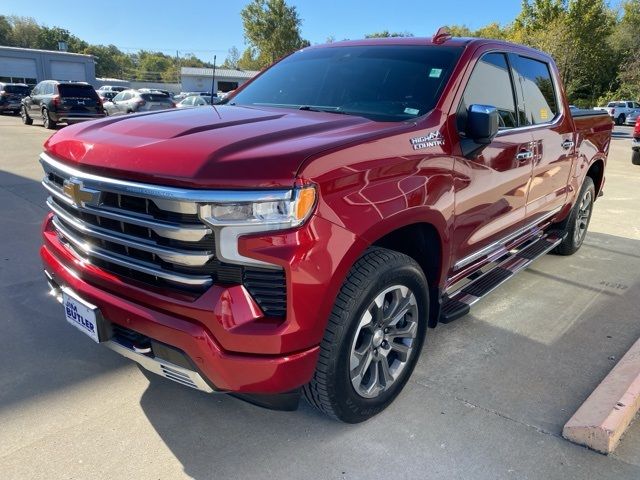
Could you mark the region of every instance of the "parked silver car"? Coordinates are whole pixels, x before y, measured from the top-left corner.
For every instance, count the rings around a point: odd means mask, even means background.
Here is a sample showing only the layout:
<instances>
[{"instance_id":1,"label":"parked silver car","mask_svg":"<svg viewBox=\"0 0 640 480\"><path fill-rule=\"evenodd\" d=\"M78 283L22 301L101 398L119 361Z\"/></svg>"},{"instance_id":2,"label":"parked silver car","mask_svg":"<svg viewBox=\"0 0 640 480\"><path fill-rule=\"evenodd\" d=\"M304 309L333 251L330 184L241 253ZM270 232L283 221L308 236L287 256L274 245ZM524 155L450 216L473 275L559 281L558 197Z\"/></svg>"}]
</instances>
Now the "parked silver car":
<instances>
[{"instance_id":1,"label":"parked silver car","mask_svg":"<svg viewBox=\"0 0 640 480\"><path fill-rule=\"evenodd\" d=\"M168 95L160 92L140 92L136 90L127 90L117 94L110 102L104 102L104 108L108 115L118 115L168 109L175 108L175 104Z\"/></svg>"},{"instance_id":2,"label":"parked silver car","mask_svg":"<svg viewBox=\"0 0 640 480\"><path fill-rule=\"evenodd\" d=\"M185 98L176 105L177 108L186 108L193 107L206 106L211 105L211 97L209 96L192 95Z\"/></svg>"},{"instance_id":3,"label":"parked silver car","mask_svg":"<svg viewBox=\"0 0 640 480\"><path fill-rule=\"evenodd\" d=\"M640 110L634 110L627 115L625 119L625 125L632 126L636 125L636 121L640 116Z\"/></svg>"}]
</instances>

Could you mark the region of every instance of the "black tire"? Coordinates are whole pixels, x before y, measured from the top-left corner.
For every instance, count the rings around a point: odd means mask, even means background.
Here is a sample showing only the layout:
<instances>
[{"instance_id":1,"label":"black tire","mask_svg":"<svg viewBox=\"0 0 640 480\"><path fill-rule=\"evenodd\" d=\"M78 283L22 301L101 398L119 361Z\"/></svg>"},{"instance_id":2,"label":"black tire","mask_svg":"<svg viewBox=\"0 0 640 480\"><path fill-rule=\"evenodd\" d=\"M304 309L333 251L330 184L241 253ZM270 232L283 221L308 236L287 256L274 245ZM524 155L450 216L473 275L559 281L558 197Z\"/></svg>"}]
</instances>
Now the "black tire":
<instances>
[{"instance_id":1,"label":"black tire","mask_svg":"<svg viewBox=\"0 0 640 480\"><path fill-rule=\"evenodd\" d=\"M23 106L21 110L21 116L23 124L28 125L32 125L33 123L33 119L30 118L28 114L27 110L25 106Z\"/></svg>"},{"instance_id":2,"label":"black tire","mask_svg":"<svg viewBox=\"0 0 640 480\"><path fill-rule=\"evenodd\" d=\"M57 122L52 120L51 119L48 111L45 107L42 110L42 119L44 128L52 130L56 128Z\"/></svg>"},{"instance_id":3,"label":"black tire","mask_svg":"<svg viewBox=\"0 0 640 480\"><path fill-rule=\"evenodd\" d=\"M566 234L563 240L552 252L559 255L572 255L580 248L585 238L592 213L596 194L593 180L587 176L584 181L579 194L569 216L558 226Z\"/></svg>"},{"instance_id":4,"label":"black tire","mask_svg":"<svg viewBox=\"0 0 640 480\"><path fill-rule=\"evenodd\" d=\"M616 122L616 124L619 125L624 125L626 118L625 114L621 114L617 117Z\"/></svg>"},{"instance_id":5,"label":"black tire","mask_svg":"<svg viewBox=\"0 0 640 480\"><path fill-rule=\"evenodd\" d=\"M419 265L412 258L397 252L377 247L368 249L351 269L336 299L320 348L320 355L313 378L303 389L304 396L310 404L331 417L349 423L358 423L369 419L390 405L403 388L415 367L423 345L427 324L429 299L427 281ZM360 365L351 370L352 354L358 347L359 336L369 327L362 327L362 320L374 306L374 299L384 298L381 308L375 310L379 315L370 315L371 323L376 332L364 347L368 353L363 353L362 363L368 365L360 370L359 378L352 379L352 374ZM383 391L374 390L376 396L367 398L358 393L353 383L363 382L367 374L369 383L379 384ZM390 361L396 368L397 377L385 381L385 374L390 372ZM396 347L407 348L409 352L394 358ZM404 333L401 343L389 330ZM398 323L383 319L398 318L398 312L405 312ZM403 289L408 291L403 298L392 296ZM415 336L409 339L407 333L415 330ZM386 368L381 367L380 359L387 363ZM385 333L384 340L376 335ZM368 355L369 363L363 358Z\"/></svg>"},{"instance_id":6,"label":"black tire","mask_svg":"<svg viewBox=\"0 0 640 480\"><path fill-rule=\"evenodd\" d=\"M640 150L633 150L632 153L632 164L635 165L640 165Z\"/></svg>"}]
</instances>

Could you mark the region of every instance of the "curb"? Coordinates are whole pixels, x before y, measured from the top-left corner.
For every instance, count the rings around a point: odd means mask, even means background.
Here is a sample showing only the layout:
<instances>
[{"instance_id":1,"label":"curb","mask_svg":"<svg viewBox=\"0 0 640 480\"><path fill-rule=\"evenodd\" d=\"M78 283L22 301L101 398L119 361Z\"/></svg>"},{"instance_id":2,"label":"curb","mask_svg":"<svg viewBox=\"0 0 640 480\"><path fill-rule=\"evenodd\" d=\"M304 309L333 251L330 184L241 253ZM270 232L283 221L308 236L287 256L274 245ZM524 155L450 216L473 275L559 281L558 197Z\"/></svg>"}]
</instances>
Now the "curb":
<instances>
[{"instance_id":1,"label":"curb","mask_svg":"<svg viewBox=\"0 0 640 480\"><path fill-rule=\"evenodd\" d=\"M612 453L618 444L620 439L640 408L640 339L633 345L564 426L562 436L568 440L605 454Z\"/></svg>"}]
</instances>

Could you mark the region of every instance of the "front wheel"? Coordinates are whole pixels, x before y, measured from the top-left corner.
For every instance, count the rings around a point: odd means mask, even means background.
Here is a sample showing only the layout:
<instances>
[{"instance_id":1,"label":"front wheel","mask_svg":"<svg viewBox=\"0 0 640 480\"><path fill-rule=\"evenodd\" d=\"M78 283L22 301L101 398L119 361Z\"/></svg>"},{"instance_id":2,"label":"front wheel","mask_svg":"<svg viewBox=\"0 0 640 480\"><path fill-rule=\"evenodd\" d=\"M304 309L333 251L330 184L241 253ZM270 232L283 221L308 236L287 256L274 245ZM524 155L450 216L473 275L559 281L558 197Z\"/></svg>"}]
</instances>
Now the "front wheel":
<instances>
[{"instance_id":1,"label":"front wheel","mask_svg":"<svg viewBox=\"0 0 640 480\"><path fill-rule=\"evenodd\" d=\"M312 381L303 388L305 397L310 404L332 417L348 423L361 422L379 413L391 403L404 387L415 366L421 351L426 331L428 312L428 294L427 281L421 268L412 258L397 252L381 248L370 248L353 266L338 295L320 347L320 356Z\"/></svg>"},{"instance_id":2,"label":"front wheel","mask_svg":"<svg viewBox=\"0 0 640 480\"><path fill-rule=\"evenodd\" d=\"M576 201L567 219L563 222L560 225L565 234L563 241L552 251L560 255L571 255L577 251L581 246L586 236L592 213L595 199L595 188L593 180L589 177L586 177Z\"/></svg>"},{"instance_id":3,"label":"front wheel","mask_svg":"<svg viewBox=\"0 0 640 480\"><path fill-rule=\"evenodd\" d=\"M34 120L29 117L27 110L25 106L22 106L21 111L21 116L23 124L28 125L32 125L33 121Z\"/></svg>"}]
</instances>

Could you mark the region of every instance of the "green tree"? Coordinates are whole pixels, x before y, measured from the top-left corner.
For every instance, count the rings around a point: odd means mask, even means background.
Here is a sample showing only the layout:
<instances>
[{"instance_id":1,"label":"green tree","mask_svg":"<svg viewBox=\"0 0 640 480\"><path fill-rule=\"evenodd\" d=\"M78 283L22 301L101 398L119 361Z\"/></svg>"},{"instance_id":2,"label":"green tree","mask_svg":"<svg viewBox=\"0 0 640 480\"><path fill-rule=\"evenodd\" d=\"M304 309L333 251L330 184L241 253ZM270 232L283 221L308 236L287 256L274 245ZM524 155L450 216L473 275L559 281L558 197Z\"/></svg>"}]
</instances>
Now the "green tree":
<instances>
[{"instance_id":1,"label":"green tree","mask_svg":"<svg viewBox=\"0 0 640 480\"><path fill-rule=\"evenodd\" d=\"M413 34L409 32L390 32L387 30L383 30L385 31L370 33L372 34L366 34L364 38L381 38L402 37L413 37Z\"/></svg>"},{"instance_id":2,"label":"green tree","mask_svg":"<svg viewBox=\"0 0 640 480\"><path fill-rule=\"evenodd\" d=\"M0 45L10 46L13 45L12 32L12 26L9 20L6 16L0 15Z\"/></svg>"},{"instance_id":3,"label":"green tree","mask_svg":"<svg viewBox=\"0 0 640 480\"><path fill-rule=\"evenodd\" d=\"M239 68L238 64L241 58L239 50L233 45L228 51L228 53L222 65L223 68L228 68L235 69Z\"/></svg>"},{"instance_id":4,"label":"green tree","mask_svg":"<svg viewBox=\"0 0 640 480\"><path fill-rule=\"evenodd\" d=\"M245 58L246 50L240 60L256 59L263 67L296 50L309 45L308 41L302 39L300 29L302 22L295 6L288 6L284 0L253 0L240 12L243 23L245 39L253 50L249 53L249 57Z\"/></svg>"},{"instance_id":5,"label":"green tree","mask_svg":"<svg viewBox=\"0 0 640 480\"><path fill-rule=\"evenodd\" d=\"M40 48L38 41L39 34L41 28L33 18L29 17L24 17L12 16L8 18L12 28L11 37L13 46L25 48Z\"/></svg>"},{"instance_id":6,"label":"green tree","mask_svg":"<svg viewBox=\"0 0 640 480\"><path fill-rule=\"evenodd\" d=\"M244 70L260 70L266 66L270 64L270 62L267 58L261 57L260 53L255 49L251 47L247 47L238 61L237 68Z\"/></svg>"}]
</instances>

